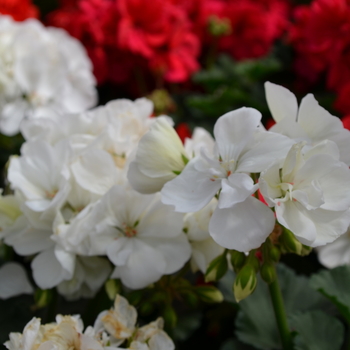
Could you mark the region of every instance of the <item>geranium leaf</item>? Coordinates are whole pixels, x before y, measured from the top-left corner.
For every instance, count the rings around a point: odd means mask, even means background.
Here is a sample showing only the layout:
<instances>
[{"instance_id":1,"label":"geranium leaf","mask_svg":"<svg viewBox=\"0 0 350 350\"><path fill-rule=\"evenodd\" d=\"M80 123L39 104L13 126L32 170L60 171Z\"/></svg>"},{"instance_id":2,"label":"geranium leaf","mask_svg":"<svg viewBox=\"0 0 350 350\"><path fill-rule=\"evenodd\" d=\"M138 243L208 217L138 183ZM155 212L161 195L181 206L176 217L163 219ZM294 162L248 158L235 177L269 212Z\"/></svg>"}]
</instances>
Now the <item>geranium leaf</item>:
<instances>
[{"instance_id":1,"label":"geranium leaf","mask_svg":"<svg viewBox=\"0 0 350 350\"><path fill-rule=\"evenodd\" d=\"M312 311L310 312L294 314L290 319L290 324L298 335L294 338L295 350L326 350L330 349L335 350L339 350L342 346L344 335L344 327L341 322L334 317L328 315L321 311Z\"/></svg>"},{"instance_id":2,"label":"geranium leaf","mask_svg":"<svg viewBox=\"0 0 350 350\"><path fill-rule=\"evenodd\" d=\"M350 288L350 266L342 266L329 270L324 270L312 276L311 281L311 287L320 292L336 305L338 309L348 322L350 322L350 296L349 292Z\"/></svg>"},{"instance_id":3,"label":"geranium leaf","mask_svg":"<svg viewBox=\"0 0 350 350\"><path fill-rule=\"evenodd\" d=\"M259 349L267 350L274 349L281 349L282 347L273 309L267 285L259 278L257 287L254 293L246 299L239 303L240 309L236 321L236 334L239 340L247 344L254 346ZM327 300L313 290L309 285L309 280L304 276L297 276L294 271L279 263L277 271L281 288L286 310L288 317L300 311L312 310L326 306Z\"/></svg>"}]
</instances>

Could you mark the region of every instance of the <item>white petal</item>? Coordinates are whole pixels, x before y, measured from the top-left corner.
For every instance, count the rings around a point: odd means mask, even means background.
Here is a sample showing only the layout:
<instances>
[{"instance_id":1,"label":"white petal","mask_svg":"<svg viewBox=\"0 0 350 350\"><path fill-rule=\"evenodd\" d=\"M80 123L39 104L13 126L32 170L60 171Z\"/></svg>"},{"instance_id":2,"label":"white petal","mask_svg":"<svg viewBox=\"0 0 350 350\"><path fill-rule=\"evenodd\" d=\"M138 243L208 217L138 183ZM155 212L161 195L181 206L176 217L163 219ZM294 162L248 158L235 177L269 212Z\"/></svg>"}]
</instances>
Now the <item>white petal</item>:
<instances>
[{"instance_id":1,"label":"white petal","mask_svg":"<svg viewBox=\"0 0 350 350\"><path fill-rule=\"evenodd\" d=\"M126 265L117 267L118 272L123 284L129 288L134 289L141 289L152 283L156 282L164 273L166 269L166 262L162 254L155 249L146 244L140 240L134 237L132 240L133 242L133 251L130 255Z\"/></svg>"},{"instance_id":2,"label":"white petal","mask_svg":"<svg viewBox=\"0 0 350 350\"><path fill-rule=\"evenodd\" d=\"M288 201L284 203L277 203L275 209L277 220L284 226L294 233L300 241L302 243L310 246L317 236L317 231L314 223L307 215L308 211L303 208L302 205L297 202Z\"/></svg>"},{"instance_id":3,"label":"white petal","mask_svg":"<svg viewBox=\"0 0 350 350\"><path fill-rule=\"evenodd\" d=\"M277 123L286 118L291 120L296 121L298 108L297 100L295 96L292 92L285 88L281 86L274 84L270 82L265 82L265 90L267 102L272 115L274 119Z\"/></svg>"},{"instance_id":4,"label":"white petal","mask_svg":"<svg viewBox=\"0 0 350 350\"><path fill-rule=\"evenodd\" d=\"M0 267L0 298L5 299L13 297L22 294L33 294L33 288L30 283L27 276L26 272L20 264L11 262Z\"/></svg>"},{"instance_id":5,"label":"white petal","mask_svg":"<svg viewBox=\"0 0 350 350\"><path fill-rule=\"evenodd\" d=\"M218 205L219 208L228 208L233 206L233 205L244 201L257 190L259 184L255 184L250 176L246 174L235 173L230 175L228 179L222 180L222 191L221 189Z\"/></svg>"},{"instance_id":6,"label":"white petal","mask_svg":"<svg viewBox=\"0 0 350 350\"><path fill-rule=\"evenodd\" d=\"M202 164L203 160L199 158L193 158L187 165L180 175L166 184L161 191L162 197L162 203L170 205L174 205L177 212L194 212L201 209L210 202L222 185L220 180L211 180L210 174L196 170L197 163Z\"/></svg>"},{"instance_id":7,"label":"white petal","mask_svg":"<svg viewBox=\"0 0 350 350\"><path fill-rule=\"evenodd\" d=\"M218 119L214 127L214 133L217 145L218 151L224 161L237 160L241 152L253 136L259 125L261 118L261 113L252 108L246 108L244 107L225 114Z\"/></svg>"},{"instance_id":8,"label":"white petal","mask_svg":"<svg viewBox=\"0 0 350 350\"><path fill-rule=\"evenodd\" d=\"M244 252L257 248L264 242L273 229L275 224L275 219L272 210L255 198L250 196L244 202L239 203L228 209L216 209L210 221L209 228L210 234L214 240L216 242L221 246L229 249L233 249Z\"/></svg>"},{"instance_id":9,"label":"white petal","mask_svg":"<svg viewBox=\"0 0 350 350\"><path fill-rule=\"evenodd\" d=\"M115 240L108 245L107 250L107 255L110 260L117 266L122 266L126 264L134 248L132 238L120 237Z\"/></svg>"}]
</instances>

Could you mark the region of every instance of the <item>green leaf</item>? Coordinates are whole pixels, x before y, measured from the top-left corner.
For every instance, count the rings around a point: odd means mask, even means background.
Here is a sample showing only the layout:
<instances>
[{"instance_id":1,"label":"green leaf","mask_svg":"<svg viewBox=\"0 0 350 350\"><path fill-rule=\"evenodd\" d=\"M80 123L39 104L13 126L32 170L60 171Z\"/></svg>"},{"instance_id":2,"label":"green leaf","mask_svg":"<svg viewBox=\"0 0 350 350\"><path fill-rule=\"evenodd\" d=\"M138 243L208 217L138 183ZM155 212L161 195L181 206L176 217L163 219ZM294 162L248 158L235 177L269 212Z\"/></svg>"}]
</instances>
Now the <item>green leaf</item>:
<instances>
[{"instance_id":1,"label":"green leaf","mask_svg":"<svg viewBox=\"0 0 350 350\"><path fill-rule=\"evenodd\" d=\"M312 276L311 281L311 287L320 292L329 299L332 303L336 305L338 309L347 321L349 324L350 322L350 266L342 266L329 270L324 270Z\"/></svg>"},{"instance_id":2,"label":"green leaf","mask_svg":"<svg viewBox=\"0 0 350 350\"><path fill-rule=\"evenodd\" d=\"M254 350L257 349L247 345L240 342L236 339L230 339L224 343L220 350Z\"/></svg>"},{"instance_id":3,"label":"green leaf","mask_svg":"<svg viewBox=\"0 0 350 350\"><path fill-rule=\"evenodd\" d=\"M236 321L236 334L239 340L247 344L254 346L259 349L267 350L276 349L282 349L282 347L273 309L267 285L266 285L259 276L258 286L252 295L239 303L240 309ZM319 308L325 307L329 302L324 298L309 286L309 280L304 276L297 276L293 271L282 264L278 264L277 271L286 310L288 317L299 311L313 310Z\"/></svg>"},{"instance_id":4,"label":"green leaf","mask_svg":"<svg viewBox=\"0 0 350 350\"><path fill-rule=\"evenodd\" d=\"M312 311L310 312L294 314L290 319L290 324L297 333L297 334L294 340L295 346L295 350L339 350L342 345L344 337L344 326L339 320L334 317L328 315L321 311Z\"/></svg>"},{"instance_id":5,"label":"green leaf","mask_svg":"<svg viewBox=\"0 0 350 350\"><path fill-rule=\"evenodd\" d=\"M179 318L177 326L173 329L172 337L176 340L183 341L189 338L193 333L195 331L201 326L202 316L203 315L199 312L194 312L189 314L187 313L186 315Z\"/></svg>"}]
</instances>

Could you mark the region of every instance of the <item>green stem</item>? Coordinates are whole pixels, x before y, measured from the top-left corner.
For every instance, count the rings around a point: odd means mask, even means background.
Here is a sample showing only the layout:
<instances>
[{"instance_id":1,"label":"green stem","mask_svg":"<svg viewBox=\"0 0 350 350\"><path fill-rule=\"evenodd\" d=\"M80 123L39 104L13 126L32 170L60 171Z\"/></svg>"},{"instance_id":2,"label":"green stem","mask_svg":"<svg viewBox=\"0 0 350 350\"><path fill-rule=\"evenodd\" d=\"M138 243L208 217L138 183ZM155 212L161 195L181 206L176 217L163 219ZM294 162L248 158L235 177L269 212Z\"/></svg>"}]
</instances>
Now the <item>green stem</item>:
<instances>
[{"instance_id":1,"label":"green stem","mask_svg":"<svg viewBox=\"0 0 350 350\"><path fill-rule=\"evenodd\" d=\"M269 289L273 305L275 315L280 335L283 347L283 350L293 350L293 345L292 338L287 321L282 295L278 281L278 278L276 278L275 281L269 284Z\"/></svg>"}]
</instances>

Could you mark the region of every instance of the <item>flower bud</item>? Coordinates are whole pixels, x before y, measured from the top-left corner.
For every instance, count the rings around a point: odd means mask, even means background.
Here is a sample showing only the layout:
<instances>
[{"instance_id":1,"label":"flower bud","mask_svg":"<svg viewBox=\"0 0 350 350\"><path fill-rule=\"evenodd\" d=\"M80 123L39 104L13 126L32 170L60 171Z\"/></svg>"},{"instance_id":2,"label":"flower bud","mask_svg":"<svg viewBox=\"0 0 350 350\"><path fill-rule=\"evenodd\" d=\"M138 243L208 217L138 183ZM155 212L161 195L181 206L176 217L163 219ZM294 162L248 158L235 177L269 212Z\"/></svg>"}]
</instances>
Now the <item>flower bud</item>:
<instances>
[{"instance_id":1,"label":"flower bud","mask_svg":"<svg viewBox=\"0 0 350 350\"><path fill-rule=\"evenodd\" d=\"M274 246L270 249L269 254L269 255L272 261L274 262L278 262L280 259L281 254L279 249L276 247Z\"/></svg>"},{"instance_id":2,"label":"flower bud","mask_svg":"<svg viewBox=\"0 0 350 350\"><path fill-rule=\"evenodd\" d=\"M230 34L232 30L230 20L227 18L220 18L214 15L213 15L209 17L208 24L208 30L211 35L218 37Z\"/></svg>"},{"instance_id":3,"label":"flower bud","mask_svg":"<svg viewBox=\"0 0 350 350\"><path fill-rule=\"evenodd\" d=\"M218 303L222 302L224 298L223 297L222 293L216 287L212 286L200 286L195 289L197 294L201 300L207 303Z\"/></svg>"},{"instance_id":4,"label":"flower bud","mask_svg":"<svg viewBox=\"0 0 350 350\"><path fill-rule=\"evenodd\" d=\"M163 317L165 322L168 327L173 328L176 326L177 322L177 315L174 309L171 305L166 305L164 309Z\"/></svg>"},{"instance_id":5,"label":"flower bud","mask_svg":"<svg viewBox=\"0 0 350 350\"><path fill-rule=\"evenodd\" d=\"M167 114L176 110L176 105L174 101L168 91L164 89L156 89L147 97L153 102L154 106L154 111L156 115Z\"/></svg>"},{"instance_id":6,"label":"flower bud","mask_svg":"<svg viewBox=\"0 0 350 350\"><path fill-rule=\"evenodd\" d=\"M284 249L288 252L294 253L298 255L302 255L303 245L297 239L293 233L289 230L285 228L284 227L280 240Z\"/></svg>"},{"instance_id":7,"label":"flower bud","mask_svg":"<svg viewBox=\"0 0 350 350\"><path fill-rule=\"evenodd\" d=\"M252 265L245 265L240 271L237 275L233 286L233 290L236 301L239 302L249 296L255 289L257 284L256 271Z\"/></svg>"},{"instance_id":8,"label":"flower bud","mask_svg":"<svg viewBox=\"0 0 350 350\"><path fill-rule=\"evenodd\" d=\"M246 260L246 257L244 253L233 250L233 251L230 252L231 259L231 263L234 268L239 269L243 266Z\"/></svg>"},{"instance_id":9,"label":"flower bud","mask_svg":"<svg viewBox=\"0 0 350 350\"><path fill-rule=\"evenodd\" d=\"M52 291L50 290L45 290L37 289L34 294L35 304L38 309L43 308L49 305L52 300Z\"/></svg>"},{"instance_id":10,"label":"flower bud","mask_svg":"<svg viewBox=\"0 0 350 350\"><path fill-rule=\"evenodd\" d=\"M228 267L228 264L226 256L226 250L224 253L213 260L209 265L206 272L205 277L205 282L217 281L218 280L222 277L224 276L227 271Z\"/></svg>"},{"instance_id":11,"label":"flower bud","mask_svg":"<svg viewBox=\"0 0 350 350\"><path fill-rule=\"evenodd\" d=\"M276 277L276 270L274 265L270 263L266 262L264 262L261 267L260 272L262 278L265 282L269 284L275 281Z\"/></svg>"},{"instance_id":12,"label":"flower bud","mask_svg":"<svg viewBox=\"0 0 350 350\"><path fill-rule=\"evenodd\" d=\"M105 290L110 300L114 301L116 296L116 295L120 293L121 287L120 281L114 280L115 279L110 279L106 281L105 286Z\"/></svg>"}]
</instances>

